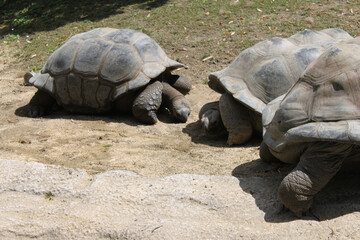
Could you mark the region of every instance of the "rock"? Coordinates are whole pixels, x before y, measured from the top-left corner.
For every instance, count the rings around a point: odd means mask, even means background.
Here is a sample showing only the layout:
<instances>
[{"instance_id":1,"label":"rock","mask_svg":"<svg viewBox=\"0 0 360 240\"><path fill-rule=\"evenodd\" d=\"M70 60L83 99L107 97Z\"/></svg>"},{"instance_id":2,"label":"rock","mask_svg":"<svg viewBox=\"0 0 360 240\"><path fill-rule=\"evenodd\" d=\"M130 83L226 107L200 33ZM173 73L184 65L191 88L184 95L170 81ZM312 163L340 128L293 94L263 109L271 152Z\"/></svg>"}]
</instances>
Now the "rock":
<instances>
[{"instance_id":1,"label":"rock","mask_svg":"<svg viewBox=\"0 0 360 240\"><path fill-rule=\"evenodd\" d=\"M297 219L291 212L281 210L281 205L276 196L276 189L282 177L261 177L238 178L227 176L208 176L181 174L160 178L147 178L128 171L109 171L91 176L82 170L42 164L34 162L25 162L13 160L0 160L0 239L155 239L285 239L289 237L299 239L322 239L342 237L359 240L360 217L358 196L360 191L359 187L345 188L328 199L326 189L323 195L319 195L314 211L318 216L329 217L327 221L318 221L312 216ZM342 200L340 196L345 193L346 197Z\"/></svg>"}]
</instances>

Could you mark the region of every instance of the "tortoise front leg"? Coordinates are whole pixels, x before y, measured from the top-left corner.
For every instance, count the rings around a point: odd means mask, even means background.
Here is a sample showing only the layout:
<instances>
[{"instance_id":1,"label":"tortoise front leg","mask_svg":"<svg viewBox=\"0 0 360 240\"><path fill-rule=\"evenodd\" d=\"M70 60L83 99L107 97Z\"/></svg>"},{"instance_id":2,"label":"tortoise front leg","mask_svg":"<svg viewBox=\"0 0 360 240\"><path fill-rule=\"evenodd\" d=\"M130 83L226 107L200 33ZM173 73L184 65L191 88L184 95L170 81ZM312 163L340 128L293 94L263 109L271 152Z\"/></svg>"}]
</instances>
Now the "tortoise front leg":
<instances>
[{"instance_id":1,"label":"tortoise front leg","mask_svg":"<svg viewBox=\"0 0 360 240\"><path fill-rule=\"evenodd\" d=\"M211 102L206 104L201 108L199 113L199 117L202 127L205 131L207 135L212 136L220 137L226 135L227 133L225 126L223 124L219 107L219 101L214 101L216 102Z\"/></svg>"},{"instance_id":2,"label":"tortoise front leg","mask_svg":"<svg viewBox=\"0 0 360 240\"><path fill-rule=\"evenodd\" d=\"M29 109L27 114L29 117L36 118L48 114L50 111L55 102L55 100L52 96L45 92L41 90L38 90L30 101L29 104Z\"/></svg>"},{"instance_id":3,"label":"tortoise front leg","mask_svg":"<svg viewBox=\"0 0 360 240\"><path fill-rule=\"evenodd\" d=\"M132 112L135 117L136 118L141 121L145 123L151 124L155 124L158 120L156 113L161 105L162 101L162 96L163 86L159 81L155 81L155 82L147 86L136 98L133 103L132 108Z\"/></svg>"},{"instance_id":4,"label":"tortoise front leg","mask_svg":"<svg viewBox=\"0 0 360 240\"><path fill-rule=\"evenodd\" d=\"M316 142L311 144L302 155L296 168L283 179L278 190L278 195L283 204L298 216L301 216L302 213L308 210L311 206L314 195L320 191L340 169L345 159L351 151L353 146L349 144L324 142Z\"/></svg>"},{"instance_id":5,"label":"tortoise front leg","mask_svg":"<svg viewBox=\"0 0 360 240\"><path fill-rule=\"evenodd\" d=\"M219 105L223 124L226 128L228 132L228 138L227 142L229 145L242 144L246 142L251 138L253 133L253 129L248 111L248 109L235 100L229 93L223 93L220 99Z\"/></svg>"}]
</instances>

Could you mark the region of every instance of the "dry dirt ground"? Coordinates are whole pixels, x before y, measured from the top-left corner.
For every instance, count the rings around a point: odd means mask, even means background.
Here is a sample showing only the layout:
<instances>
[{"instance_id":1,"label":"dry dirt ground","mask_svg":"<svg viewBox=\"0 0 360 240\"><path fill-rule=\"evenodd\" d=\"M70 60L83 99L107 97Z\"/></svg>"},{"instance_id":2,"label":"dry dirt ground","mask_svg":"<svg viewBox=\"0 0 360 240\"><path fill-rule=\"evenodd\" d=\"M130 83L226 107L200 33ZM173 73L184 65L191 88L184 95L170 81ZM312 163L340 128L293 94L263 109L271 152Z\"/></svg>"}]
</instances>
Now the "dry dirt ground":
<instances>
[{"instance_id":1,"label":"dry dirt ground","mask_svg":"<svg viewBox=\"0 0 360 240\"><path fill-rule=\"evenodd\" d=\"M315 200L313 214L300 221L288 212L282 214L276 195L276 190L280 179L292 168L284 165L270 165L261 161L258 154L261 139L254 139L244 146L228 147L225 139L212 139L205 137L198 121L198 112L205 103L218 99L219 95L210 89L204 82L210 70L211 65L200 62L197 66L194 60L188 58L189 69L178 71L193 82L193 89L187 97L192 105L192 112L187 123L173 123L166 113L160 113L160 122L151 126L139 124L132 116L120 116L116 115L100 116L75 115L60 111L43 118L33 119L25 116L26 106L37 89L23 84L24 67L11 58L10 49L0 49L0 158L42 163L82 169L91 174L85 178L101 178L101 172L107 177L107 170L130 170L148 178L143 179L144 184L132 179L130 184L122 178L110 179L112 184L100 182L99 190L104 196L95 191L89 199L103 199L96 208L84 199L79 200L78 191L70 199L68 189L77 184L72 179L79 176L68 169L66 179L43 166L39 166L34 170L19 165L17 161L9 162L2 160L6 167L2 167L2 188L6 190L2 196L2 227L0 231L5 236L31 236L31 238L50 239L43 232L62 236L58 223L68 227L78 234L86 224L85 232L89 229L96 231L109 228L108 231L129 229L138 233L143 233L143 223L162 223L151 228L150 235L157 234L151 239L164 239L165 234L170 234L167 239L183 239L185 232L191 235L193 230L199 231L198 224L204 224L203 231L198 236L210 235L209 239L265 239L282 239L286 238L309 239L313 236L317 239L358 239L359 197L358 177L330 184L331 188L323 190L320 197ZM126 208L140 211L127 216L121 213L119 218L111 218L112 214L119 211L118 207L123 203L118 191L125 191L124 196L130 198L129 202L133 202L135 206ZM219 202L219 212L214 213L214 209L205 204L194 201L194 197ZM59 188L54 182L58 179L64 186L64 193L53 191ZM160 213L153 218L141 209L151 206L150 212ZM57 200L51 201L45 199L48 192L54 192ZM210 177L198 175L217 175L242 177L238 179L214 176ZM196 175L178 175L160 179L156 178L181 173L198 174ZM197 188L194 184L195 179L203 179ZM137 223L130 220L135 216L142 220ZM76 201L82 202L84 206L72 205ZM153 184L160 189L155 190L148 188ZM88 216L89 211L93 213L94 219ZM114 192L105 192L110 188L115 189ZM127 191L134 191L132 195L126 195ZM121 228L116 223L127 225ZM142 198L151 199L144 203ZM39 230L42 223L45 230ZM179 177L179 182L171 182ZM190 193L182 196L182 191ZM184 205L184 199L190 200ZM180 234L178 238L172 232ZM192 239L201 239L193 235ZM185 218L178 218L182 213ZM194 217L189 219L188 213ZM179 199L180 204L174 204ZM162 184L156 185L157 180ZM69 218L67 212L72 214ZM136 229L141 225L141 230Z\"/></svg>"},{"instance_id":2,"label":"dry dirt ground","mask_svg":"<svg viewBox=\"0 0 360 240\"><path fill-rule=\"evenodd\" d=\"M98 116L76 115L61 111L56 112L48 116L37 119L28 118L25 113L27 104L35 92L35 87L23 85L23 77L25 70L21 65L12 63L9 49L1 49L0 64L0 157L6 159L16 159L26 161L34 161L44 163L84 169L90 173L95 173L113 169L130 170L147 177L156 177L184 173L211 175L231 175L235 172L242 176L261 174L268 174L273 171L274 167L261 163L258 154L260 139L255 139L244 146L230 147L226 145L226 139L213 139L205 137L198 120L198 112L205 103L218 99L219 95L208 87L204 82L208 73L194 75L198 71L198 66L192 66L179 72L190 79L193 84L193 89L187 97L192 106L192 111L187 123L173 123L165 112L159 114L160 122L152 126L139 124L132 116L122 116L116 115Z\"/></svg>"}]
</instances>

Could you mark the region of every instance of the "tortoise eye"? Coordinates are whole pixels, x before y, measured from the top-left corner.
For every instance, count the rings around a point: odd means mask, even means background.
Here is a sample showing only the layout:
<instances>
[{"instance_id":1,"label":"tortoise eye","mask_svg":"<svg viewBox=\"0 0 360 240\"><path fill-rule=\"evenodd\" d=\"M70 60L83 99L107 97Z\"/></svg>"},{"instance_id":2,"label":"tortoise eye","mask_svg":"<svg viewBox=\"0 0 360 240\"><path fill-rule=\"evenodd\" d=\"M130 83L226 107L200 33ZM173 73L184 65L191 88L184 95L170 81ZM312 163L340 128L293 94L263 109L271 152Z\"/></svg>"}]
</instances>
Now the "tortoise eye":
<instances>
[{"instance_id":1,"label":"tortoise eye","mask_svg":"<svg viewBox=\"0 0 360 240\"><path fill-rule=\"evenodd\" d=\"M337 82L333 82L332 84L333 88L335 91L339 91L344 90L343 86L339 83Z\"/></svg>"}]
</instances>

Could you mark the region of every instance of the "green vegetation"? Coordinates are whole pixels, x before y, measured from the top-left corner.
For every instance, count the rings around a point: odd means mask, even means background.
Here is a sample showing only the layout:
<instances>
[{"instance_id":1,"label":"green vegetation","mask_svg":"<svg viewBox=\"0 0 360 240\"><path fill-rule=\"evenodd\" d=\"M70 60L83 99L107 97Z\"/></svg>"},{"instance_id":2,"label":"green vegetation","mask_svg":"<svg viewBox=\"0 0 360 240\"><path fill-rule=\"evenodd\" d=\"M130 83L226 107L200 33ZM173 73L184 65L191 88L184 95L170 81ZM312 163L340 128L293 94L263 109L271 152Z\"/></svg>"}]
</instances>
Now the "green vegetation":
<instances>
[{"instance_id":1,"label":"green vegetation","mask_svg":"<svg viewBox=\"0 0 360 240\"><path fill-rule=\"evenodd\" d=\"M306 28L317 29L332 27L342 28L354 36L360 35L360 2L356 0L343 1L329 0L316 1L304 0L197 0L138 0L120 1L116 0L100 1L79 1L61 0L57 1L39 0L35 1L25 0L9 0L0 8L0 34L2 38L1 44L6 44L18 47L20 61L24 62L26 69L40 69L50 54L74 34L103 26L119 28L130 28L144 32L156 40L172 58L184 61L200 61L206 57L213 56L207 63L212 64L219 63L218 68L232 60L241 50L250 46L259 41L272 36L281 36L286 37Z\"/></svg>"},{"instance_id":2,"label":"green vegetation","mask_svg":"<svg viewBox=\"0 0 360 240\"><path fill-rule=\"evenodd\" d=\"M51 193L53 192L51 192L50 191L46 193L44 197L46 198L44 199L51 201L49 200L53 200L55 196Z\"/></svg>"},{"instance_id":3,"label":"green vegetation","mask_svg":"<svg viewBox=\"0 0 360 240\"><path fill-rule=\"evenodd\" d=\"M4 36L3 39L3 43L10 45L10 44L19 39L20 36L18 34L14 35L16 34L8 34Z\"/></svg>"}]
</instances>

